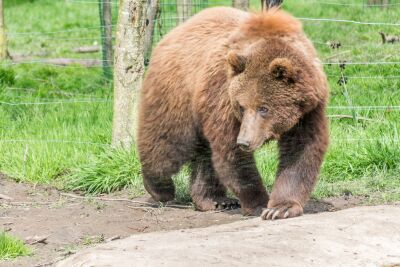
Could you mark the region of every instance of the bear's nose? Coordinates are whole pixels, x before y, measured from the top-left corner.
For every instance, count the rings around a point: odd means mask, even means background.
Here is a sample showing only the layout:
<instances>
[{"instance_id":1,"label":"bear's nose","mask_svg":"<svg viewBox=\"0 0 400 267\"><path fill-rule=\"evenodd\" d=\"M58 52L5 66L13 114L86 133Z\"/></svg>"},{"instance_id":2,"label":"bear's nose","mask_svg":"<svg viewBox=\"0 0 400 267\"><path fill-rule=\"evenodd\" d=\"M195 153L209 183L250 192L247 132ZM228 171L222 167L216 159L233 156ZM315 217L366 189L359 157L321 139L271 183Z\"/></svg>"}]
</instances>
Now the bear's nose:
<instances>
[{"instance_id":1,"label":"bear's nose","mask_svg":"<svg viewBox=\"0 0 400 267\"><path fill-rule=\"evenodd\" d=\"M250 143L249 141L242 139L237 139L237 144L242 148L247 149L249 147Z\"/></svg>"}]
</instances>

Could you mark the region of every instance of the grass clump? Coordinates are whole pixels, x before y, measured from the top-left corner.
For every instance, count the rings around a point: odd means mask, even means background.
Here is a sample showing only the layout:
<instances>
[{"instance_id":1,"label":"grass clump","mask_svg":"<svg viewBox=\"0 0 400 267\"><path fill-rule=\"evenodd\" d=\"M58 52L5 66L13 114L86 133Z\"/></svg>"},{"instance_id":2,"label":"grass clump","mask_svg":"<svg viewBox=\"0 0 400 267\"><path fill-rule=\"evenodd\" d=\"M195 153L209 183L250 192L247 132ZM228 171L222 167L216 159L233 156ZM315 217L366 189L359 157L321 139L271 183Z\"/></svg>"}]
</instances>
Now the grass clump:
<instances>
[{"instance_id":1,"label":"grass clump","mask_svg":"<svg viewBox=\"0 0 400 267\"><path fill-rule=\"evenodd\" d=\"M0 86L10 86L14 85L15 81L15 74L13 70L14 69L6 68L0 68Z\"/></svg>"},{"instance_id":2,"label":"grass clump","mask_svg":"<svg viewBox=\"0 0 400 267\"><path fill-rule=\"evenodd\" d=\"M135 189L136 193L143 192L142 181L140 174L140 164L138 160L137 154L134 150L128 151L121 149L107 149L94 156L85 164L80 164L71 169L70 173L65 175L65 189L75 191L82 191L89 194L109 193L129 187Z\"/></svg>"},{"instance_id":3,"label":"grass clump","mask_svg":"<svg viewBox=\"0 0 400 267\"><path fill-rule=\"evenodd\" d=\"M13 259L20 256L26 256L30 254L30 250L26 247L22 241L15 238L9 235L4 232L0 232L0 261Z\"/></svg>"}]
</instances>

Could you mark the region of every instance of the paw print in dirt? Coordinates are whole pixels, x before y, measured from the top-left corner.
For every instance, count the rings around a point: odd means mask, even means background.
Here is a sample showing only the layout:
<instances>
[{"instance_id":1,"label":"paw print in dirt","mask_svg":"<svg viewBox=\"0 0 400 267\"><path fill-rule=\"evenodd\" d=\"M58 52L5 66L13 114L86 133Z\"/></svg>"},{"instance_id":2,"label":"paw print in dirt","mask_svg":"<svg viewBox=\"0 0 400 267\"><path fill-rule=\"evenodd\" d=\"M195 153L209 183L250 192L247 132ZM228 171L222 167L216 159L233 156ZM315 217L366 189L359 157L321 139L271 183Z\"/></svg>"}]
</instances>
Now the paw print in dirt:
<instances>
[{"instance_id":1,"label":"paw print in dirt","mask_svg":"<svg viewBox=\"0 0 400 267\"><path fill-rule=\"evenodd\" d=\"M303 207L297 202L291 201L287 201L273 206L268 205L268 208L263 210L261 216L262 220L268 220L283 219L295 217L300 216L303 214Z\"/></svg>"}]
</instances>

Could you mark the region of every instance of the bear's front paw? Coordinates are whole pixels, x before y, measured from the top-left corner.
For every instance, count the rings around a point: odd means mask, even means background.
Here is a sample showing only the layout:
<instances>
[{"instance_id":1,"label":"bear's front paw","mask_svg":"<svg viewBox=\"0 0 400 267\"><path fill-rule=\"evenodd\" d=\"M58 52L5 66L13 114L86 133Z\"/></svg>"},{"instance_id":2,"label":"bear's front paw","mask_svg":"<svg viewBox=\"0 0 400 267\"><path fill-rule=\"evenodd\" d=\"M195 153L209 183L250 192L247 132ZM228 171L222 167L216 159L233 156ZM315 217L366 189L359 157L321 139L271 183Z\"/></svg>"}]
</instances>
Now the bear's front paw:
<instances>
[{"instance_id":1,"label":"bear's front paw","mask_svg":"<svg viewBox=\"0 0 400 267\"><path fill-rule=\"evenodd\" d=\"M277 203L276 205L272 206L268 205L268 208L263 210L261 216L262 220L268 220L283 219L300 216L303 214L303 208L298 202L290 201L286 201L282 203Z\"/></svg>"}]
</instances>

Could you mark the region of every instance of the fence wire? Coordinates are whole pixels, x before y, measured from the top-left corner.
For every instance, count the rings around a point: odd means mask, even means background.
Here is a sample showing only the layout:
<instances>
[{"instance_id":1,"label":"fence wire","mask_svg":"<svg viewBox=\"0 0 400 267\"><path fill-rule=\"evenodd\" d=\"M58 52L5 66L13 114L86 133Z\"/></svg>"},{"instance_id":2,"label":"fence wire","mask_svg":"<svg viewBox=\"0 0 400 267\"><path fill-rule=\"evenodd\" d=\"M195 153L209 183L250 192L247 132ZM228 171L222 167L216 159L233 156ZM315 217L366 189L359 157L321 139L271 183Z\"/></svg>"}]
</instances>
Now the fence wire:
<instances>
[{"instance_id":1,"label":"fence wire","mask_svg":"<svg viewBox=\"0 0 400 267\"><path fill-rule=\"evenodd\" d=\"M208 7L221 5L223 2L218 2L206 0L162 0L160 6L160 16L155 20L156 24L153 37L153 41L155 44L167 33L173 28L182 23L195 14ZM82 27L66 30L35 32L8 32L7 36L10 40L28 38L40 38L40 40L69 42L93 40L100 40L105 39L100 36L94 37L70 37L65 35L76 33L82 33L100 31L104 26L94 26L90 27ZM84 98L86 99L54 99L36 98L40 101L15 102L5 101L0 101L0 105L5 107L39 105L39 106L48 105L111 103L113 99ZM400 26L400 22L385 22L373 21L351 20L336 18L323 18L299 17L299 19L306 23L336 23L350 25L373 26L386 27L396 27ZM327 107L328 110L365 111L383 111L390 112L400 111L400 105L355 105L351 104L346 106L331 106ZM109 146L107 144L76 140L55 140L17 139L2 139L0 143L11 143L15 142L26 143L66 143L82 145ZM387 61L383 60L371 61L354 61L348 60L345 62L328 60L322 63L328 65L380 66L384 67L390 65L400 65L400 61ZM364 75L350 75L345 77L343 73L340 75L327 75L331 78L366 79L400 79L400 75L388 75L384 76L376 75L372 76ZM66 66L50 63L40 59L17 62L3 63L2 66L8 66L34 64L42 64L56 67L83 68L78 66ZM310 1L305 4L338 6L347 7L366 7L367 3L349 3L317 1ZM350 138L344 139L338 138L332 140L347 142L380 141L392 141L399 142L399 138L363 138L359 139L355 138ZM89 68L102 68L101 63L106 60L96 58L92 59L75 59L73 60L84 62L95 61L100 63L98 66L86 66ZM75 4L89 4L98 5L99 1L67 0L66 3ZM341 46L354 48L367 47L371 47L371 44L346 44L344 41ZM387 4L375 4L371 7L380 7L391 8L400 6L400 3L389 3ZM8 87L7 90L22 90L33 92L38 89L30 88ZM314 44L329 46L329 41L316 41L315 39ZM64 92L73 96L92 97L86 94ZM118 6L118 1L109 1L114 6ZM374 47L380 48L382 45L375 45ZM115 29L117 24L110 25Z\"/></svg>"},{"instance_id":2,"label":"fence wire","mask_svg":"<svg viewBox=\"0 0 400 267\"><path fill-rule=\"evenodd\" d=\"M362 8L369 7L396 7L400 6L400 3L395 3L377 4L369 4L364 2L362 3L347 3L333 2L315 1L307 1L307 3L305 4L320 5L341 6L352 7L364 7Z\"/></svg>"},{"instance_id":3,"label":"fence wire","mask_svg":"<svg viewBox=\"0 0 400 267\"><path fill-rule=\"evenodd\" d=\"M113 101L104 99L99 100L93 99L95 100L89 99L85 99L87 100L72 100L66 101L61 100L57 101L35 102L18 102L12 103L14 102L8 102L0 101L0 105L13 106L19 106L24 105L22 106L29 105L48 105L67 104L79 104L98 103L110 103Z\"/></svg>"}]
</instances>

